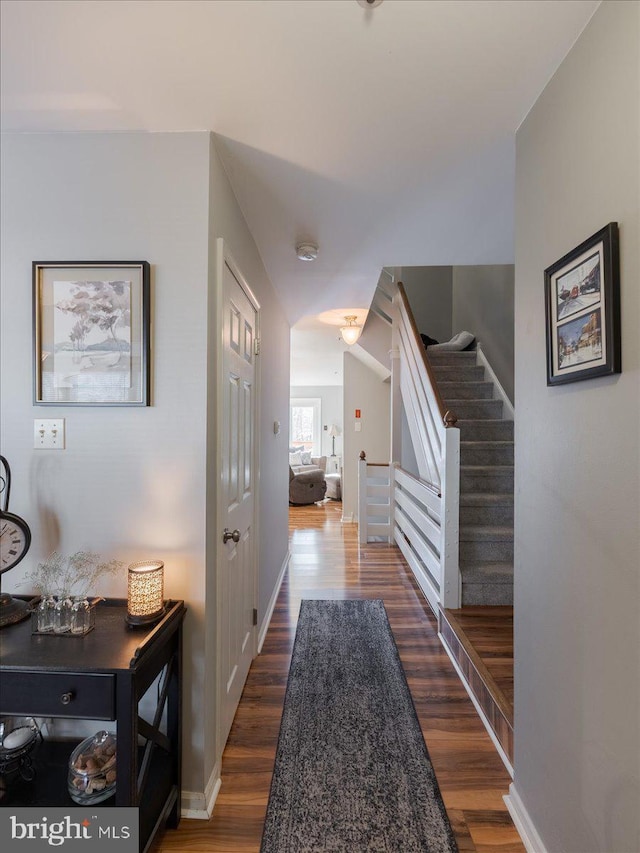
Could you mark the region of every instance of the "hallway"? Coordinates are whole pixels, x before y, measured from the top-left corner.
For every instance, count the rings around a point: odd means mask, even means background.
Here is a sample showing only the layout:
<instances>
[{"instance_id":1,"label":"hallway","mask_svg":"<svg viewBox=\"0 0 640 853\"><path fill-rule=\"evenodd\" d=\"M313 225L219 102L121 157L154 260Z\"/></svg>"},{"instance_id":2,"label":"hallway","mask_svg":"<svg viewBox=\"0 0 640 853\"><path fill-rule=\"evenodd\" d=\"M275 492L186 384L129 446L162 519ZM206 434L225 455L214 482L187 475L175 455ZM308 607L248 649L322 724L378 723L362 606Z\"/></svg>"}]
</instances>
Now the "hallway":
<instances>
[{"instance_id":1,"label":"hallway","mask_svg":"<svg viewBox=\"0 0 640 853\"><path fill-rule=\"evenodd\" d=\"M253 663L223 758L222 785L211 821L182 820L178 831L166 831L157 848L162 853L258 853L267 802L289 665L299 607L303 598L383 598L445 804L462 853L521 853L524 849L501 797L507 793L510 778L438 639L436 620L416 586L399 550L383 543L359 547L356 524L341 524L341 503L326 500L323 504L290 508L290 562L261 654Z\"/></svg>"}]
</instances>

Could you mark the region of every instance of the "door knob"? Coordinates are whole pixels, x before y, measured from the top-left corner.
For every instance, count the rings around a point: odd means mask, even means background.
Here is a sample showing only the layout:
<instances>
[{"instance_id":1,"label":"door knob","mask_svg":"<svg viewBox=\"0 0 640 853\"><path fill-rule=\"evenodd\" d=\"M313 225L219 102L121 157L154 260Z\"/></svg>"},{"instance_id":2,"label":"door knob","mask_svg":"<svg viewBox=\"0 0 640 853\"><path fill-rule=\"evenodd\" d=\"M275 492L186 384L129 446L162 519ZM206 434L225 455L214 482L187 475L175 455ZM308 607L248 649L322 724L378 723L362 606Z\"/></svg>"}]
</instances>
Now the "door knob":
<instances>
[{"instance_id":1,"label":"door knob","mask_svg":"<svg viewBox=\"0 0 640 853\"><path fill-rule=\"evenodd\" d=\"M236 543L240 541L240 532L237 528L232 532L227 528L225 528L223 534L223 541L225 544L230 540Z\"/></svg>"}]
</instances>

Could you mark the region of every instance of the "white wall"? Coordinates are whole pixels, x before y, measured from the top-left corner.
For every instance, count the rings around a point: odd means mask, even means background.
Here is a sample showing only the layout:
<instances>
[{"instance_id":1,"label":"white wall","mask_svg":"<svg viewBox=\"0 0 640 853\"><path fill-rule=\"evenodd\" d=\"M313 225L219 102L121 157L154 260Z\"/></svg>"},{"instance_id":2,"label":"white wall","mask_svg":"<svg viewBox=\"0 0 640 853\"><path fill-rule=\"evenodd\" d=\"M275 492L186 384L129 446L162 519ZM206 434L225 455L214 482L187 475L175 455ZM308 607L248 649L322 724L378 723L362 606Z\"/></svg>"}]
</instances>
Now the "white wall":
<instances>
[{"instance_id":1,"label":"white wall","mask_svg":"<svg viewBox=\"0 0 640 853\"><path fill-rule=\"evenodd\" d=\"M341 434L335 438L335 449L336 455L341 455L343 446L343 386L290 386L290 398L321 398L321 451L322 455L330 456L332 451L332 440L328 432L332 424L338 426ZM284 432L288 430L288 420L282 424Z\"/></svg>"},{"instance_id":2,"label":"white wall","mask_svg":"<svg viewBox=\"0 0 640 853\"><path fill-rule=\"evenodd\" d=\"M514 265L473 265L469 266L423 267L402 267L401 278L419 331L441 342L449 340L453 334L465 330L471 331L482 344L484 352L509 398L514 400L514 347L513 338L514 316Z\"/></svg>"},{"instance_id":3,"label":"white wall","mask_svg":"<svg viewBox=\"0 0 640 853\"><path fill-rule=\"evenodd\" d=\"M404 404L401 405L401 453L400 466L406 471L419 478L420 475L411 434Z\"/></svg>"},{"instance_id":4,"label":"white wall","mask_svg":"<svg viewBox=\"0 0 640 853\"><path fill-rule=\"evenodd\" d=\"M548 851L627 853L640 850L640 518L640 411L639 114L640 100L639 49L640 5L636 2L604 2L517 132L516 241L516 346L515 643L515 788ZM546 387L543 270L611 220L620 223L623 374L552 388Z\"/></svg>"},{"instance_id":5,"label":"white wall","mask_svg":"<svg viewBox=\"0 0 640 853\"><path fill-rule=\"evenodd\" d=\"M465 330L472 332L480 343L489 362L510 400L514 402L514 265L485 265L481 266L454 266L452 273L452 324L453 334Z\"/></svg>"},{"instance_id":6,"label":"white wall","mask_svg":"<svg viewBox=\"0 0 640 853\"><path fill-rule=\"evenodd\" d=\"M214 762L210 733L214 725L211 679L215 664L211 643L205 640L216 617L211 589L212 551L206 537L207 521L216 516L207 482L216 474L205 465L212 440L207 422L207 383L216 372L206 350L212 239L219 233L227 237L238 263L263 303L262 380L265 400L261 412L260 437L263 471L260 486L263 515L259 528L262 612L287 551L286 438L273 436L273 419L287 420L289 328L275 300L257 252L206 133L178 134L5 134L2 141L1 432L2 450L13 470L11 508L29 521L33 535L31 550L20 566L3 577L3 588L15 591L25 572L56 548L67 554L85 546L127 562L154 555L165 560L166 596L186 600L183 782L186 789L203 793ZM32 260L148 260L152 266L152 406L145 408L38 407L32 404L31 266ZM66 451L32 450L34 417L65 417L67 430ZM126 596L125 572L95 592Z\"/></svg>"},{"instance_id":7,"label":"white wall","mask_svg":"<svg viewBox=\"0 0 640 853\"><path fill-rule=\"evenodd\" d=\"M345 425L343 467L343 517L357 519L358 489L357 474L359 454L363 449L366 453L367 459L372 462L390 462L390 383L382 381L380 377L347 350L344 354L344 421ZM361 432L355 432L355 409L361 409Z\"/></svg>"},{"instance_id":8,"label":"white wall","mask_svg":"<svg viewBox=\"0 0 640 853\"><path fill-rule=\"evenodd\" d=\"M442 342L449 340L452 336L452 266L424 266L422 267L402 267L400 280L404 286L419 332Z\"/></svg>"}]
</instances>

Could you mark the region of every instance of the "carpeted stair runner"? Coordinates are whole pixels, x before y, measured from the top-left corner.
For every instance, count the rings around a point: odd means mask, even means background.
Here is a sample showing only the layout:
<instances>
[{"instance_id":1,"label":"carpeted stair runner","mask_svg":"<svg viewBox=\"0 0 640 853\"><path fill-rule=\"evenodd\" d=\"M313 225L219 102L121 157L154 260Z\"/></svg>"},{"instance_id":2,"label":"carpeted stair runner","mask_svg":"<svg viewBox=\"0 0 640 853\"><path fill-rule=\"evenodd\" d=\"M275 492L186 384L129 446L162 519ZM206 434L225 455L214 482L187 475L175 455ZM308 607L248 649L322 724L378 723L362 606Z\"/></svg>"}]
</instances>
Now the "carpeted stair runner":
<instances>
[{"instance_id":1,"label":"carpeted stair runner","mask_svg":"<svg viewBox=\"0 0 640 853\"><path fill-rule=\"evenodd\" d=\"M457 853L458 849L445 809L383 605L381 600L316 601L303 600L295 639L261 849L261 853Z\"/></svg>"},{"instance_id":2,"label":"carpeted stair runner","mask_svg":"<svg viewBox=\"0 0 640 853\"><path fill-rule=\"evenodd\" d=\"M445 404L457 414L461 440L460 497L460 566L462 578L462 605L508 605L513 603L513 520L514 466L513 422L502 419L503 402L493 398L494 383L485 379L485 368L476 364L476 352L447 352L426 350Z\"/></svg>"}]
</instances>

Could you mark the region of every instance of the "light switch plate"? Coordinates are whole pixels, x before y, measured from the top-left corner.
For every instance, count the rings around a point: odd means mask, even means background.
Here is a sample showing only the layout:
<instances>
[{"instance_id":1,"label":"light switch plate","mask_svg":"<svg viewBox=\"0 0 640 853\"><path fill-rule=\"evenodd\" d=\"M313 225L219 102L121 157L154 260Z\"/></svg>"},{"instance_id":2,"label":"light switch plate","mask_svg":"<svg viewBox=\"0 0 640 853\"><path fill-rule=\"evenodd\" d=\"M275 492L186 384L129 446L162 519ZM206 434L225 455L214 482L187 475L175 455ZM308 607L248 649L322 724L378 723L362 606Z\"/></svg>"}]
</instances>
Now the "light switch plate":
<instances>
[{"instance_id":1,"label":"light switch plate","mask_svg":"<svg viewBox=\"0 0 640 853\"><path fill-rule=\"evenodd\" d=\"M34 449L65 449L65 420L63 419L34 419Z\"/></svg>"}]
</instances>

